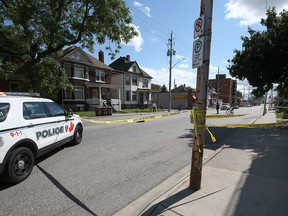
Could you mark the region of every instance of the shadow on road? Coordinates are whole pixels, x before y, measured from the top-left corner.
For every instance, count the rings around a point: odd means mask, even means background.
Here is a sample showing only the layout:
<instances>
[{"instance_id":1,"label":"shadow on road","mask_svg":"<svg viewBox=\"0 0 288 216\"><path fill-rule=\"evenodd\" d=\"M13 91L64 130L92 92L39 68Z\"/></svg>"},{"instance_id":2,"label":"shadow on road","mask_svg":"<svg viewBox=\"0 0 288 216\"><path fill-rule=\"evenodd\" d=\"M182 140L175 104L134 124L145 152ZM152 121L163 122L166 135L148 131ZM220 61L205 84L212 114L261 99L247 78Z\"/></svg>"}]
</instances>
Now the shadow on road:
<instances>
[{"instance_id":1,"label":"shadow on road","mask_svg":"<svg viewBox=\"0 0 288 216\"><path fill-rule=\"evenodd\" d=\"M38 165L36 165L43 174L66 196L76 204L85 210L89 213L94 216L98 216L91 210L83 203L68 190L56 179L50 174L47 172L42 168Z\"/></svg>"}]
</instances>

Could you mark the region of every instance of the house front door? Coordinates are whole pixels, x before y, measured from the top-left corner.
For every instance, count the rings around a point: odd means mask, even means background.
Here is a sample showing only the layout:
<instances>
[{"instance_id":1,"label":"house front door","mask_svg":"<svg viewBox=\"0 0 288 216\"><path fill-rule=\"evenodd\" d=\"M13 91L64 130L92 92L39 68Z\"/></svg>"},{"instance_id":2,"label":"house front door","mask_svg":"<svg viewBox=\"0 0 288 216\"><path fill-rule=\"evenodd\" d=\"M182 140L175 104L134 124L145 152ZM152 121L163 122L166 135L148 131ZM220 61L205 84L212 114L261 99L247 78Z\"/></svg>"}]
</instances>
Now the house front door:
<instances>
[{"instance_id":1,"label":"house front door","mask_svg":"<svg viewBox=\"0 0 288 216\"><path fill-rule=\"evenodd\" d=\"M99 99L99 93L98 89L94 88L93 90L92 88L92 98L95 99Z\"/></svg>"},{"instance_id":2,"label":"house front door","mask_svg":"<svg viewBox=\"0 0 288 216\"><path fill-rule=\"evenodd\" d=\"M144 93L140 93L139 96L139 102L141 105L144 104Z\"/></svg>"}]
</instances>

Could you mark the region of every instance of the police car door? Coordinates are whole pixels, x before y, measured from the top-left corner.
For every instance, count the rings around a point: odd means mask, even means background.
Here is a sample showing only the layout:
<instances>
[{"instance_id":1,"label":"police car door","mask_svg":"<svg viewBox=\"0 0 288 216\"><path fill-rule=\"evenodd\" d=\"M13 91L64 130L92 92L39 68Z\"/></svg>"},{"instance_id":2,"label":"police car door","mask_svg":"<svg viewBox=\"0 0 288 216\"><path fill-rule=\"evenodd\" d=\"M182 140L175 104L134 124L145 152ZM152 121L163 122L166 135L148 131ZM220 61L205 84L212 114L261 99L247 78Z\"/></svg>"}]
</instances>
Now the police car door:
<instances>
[{"instance_id":1,"label":"police car door","mask_svg":"<svg viewBox=\"0 0 288 216\"><path fill-rule=\"evenodd\" d=\"M45 102L45 105L48 111L50 116L55 119L56 123L57 134L56 139L56 144L62 145L61 144L65 143L70 140L70 138L73 134L74 129L73 131L74 126L73 122L69 121L68 116L67 118L66 112L63 108L54 102Z\"/></svg>"},{"instance_id":2,"label":"police car door","mask_svg":"<svg viewBox=\"0 0 288 216\"><path fill-rule=\"evenodd\" d=\"M22 124L24 127L25 132L28 139L32 139L36 144L39 150L44 150L45 148L49 148L56 141L57 133L56 124L56 120L53 118L49 117L47 111L45 110L43 102L37 101L24 101L22 105L23 115Z\"/></svg>"}]
</instances>

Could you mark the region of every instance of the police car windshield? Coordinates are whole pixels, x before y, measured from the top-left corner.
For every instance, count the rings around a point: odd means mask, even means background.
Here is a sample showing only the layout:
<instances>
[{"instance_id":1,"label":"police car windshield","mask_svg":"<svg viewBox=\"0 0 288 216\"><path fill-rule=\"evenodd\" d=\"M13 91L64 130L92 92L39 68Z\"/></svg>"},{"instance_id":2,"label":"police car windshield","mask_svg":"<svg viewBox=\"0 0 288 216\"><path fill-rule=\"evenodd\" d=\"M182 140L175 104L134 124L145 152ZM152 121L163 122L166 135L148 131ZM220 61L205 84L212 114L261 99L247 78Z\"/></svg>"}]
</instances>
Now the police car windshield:
<instances>
[{"instance_id":1,"label":"police car windshield","mask_svg":"<svg viewBox=\"0 0 288 216\"><path fill-rule=\"evenodd\" d=\"M8 103L0 103L0 122L4 122L7 117L8 111L9 113L10 105L9 103Z\"/></svg>"}]
</instances>

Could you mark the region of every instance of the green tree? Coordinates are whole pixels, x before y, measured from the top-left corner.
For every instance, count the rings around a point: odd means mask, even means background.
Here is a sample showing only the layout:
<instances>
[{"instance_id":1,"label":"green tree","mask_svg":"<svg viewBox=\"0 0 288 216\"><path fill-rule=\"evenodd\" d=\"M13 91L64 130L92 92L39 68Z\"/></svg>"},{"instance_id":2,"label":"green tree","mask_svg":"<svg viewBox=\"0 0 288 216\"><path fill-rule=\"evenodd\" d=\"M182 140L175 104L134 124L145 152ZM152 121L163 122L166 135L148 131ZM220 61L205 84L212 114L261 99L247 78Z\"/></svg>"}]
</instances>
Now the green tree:
<instances>
[{"instance_id":1,"label":"green tree","mask_svg":"<svg viewBox=\"0 0 288 216\"><path fill-rule=\"evenodd\" d=\"M161 85L157 84L153 84L152 82L151 87L151 89L155 90L159 90L160 92L161 88Z\"/></svg>"},{"instance_id":2,"label":"green tree","mask_svg":"<svg viewBox=\"0 0 288 216\"><path fill-rule=\"evenodd\" d=\"M164 92L168 92L168 90L165 84L163 84L161 88L161 91Z\"/></svg>"},{"instance_id":3,"label":"green tree","mask_svg":"<svg viewBox=\"0 0 288 216\"><path fill-rule=\"evenodd\" d=\"M256 87L256 89L252 91L255 96L262 96L273 87L273 84L278 84L278 90L282 90L288 87L288 12L284 10L278 15L276 12L275 7L267 11L267 18L261 20L261 24L266 27L266 31L255 31L249 27L248 29L249 37L241 37L242 41L242 50L234 50L234 56L232 60L228 60L229 64L227 68L232 76L242 80L246 78L252 86Z\"/></svg>"},{"instance_id":4,"label":"green tree","mask_svg":"<svg viewBox=\"0 0 288 216\"><path fill-rule=\"evenodd\" d=\"M236 91L235 98L236 96L236 102L235 100L236 104L240 105L242 102L243 95L241 91Z\"/></svg>"},{"instance_id":5,"label":"green tree","mask_svg":"<svg viewBox=\"0 0 288 216\"><path fill-rule=\"evenodd\" d=\"M42 1L36 0L22 0L16 1L0 0L0 47L1 53L9 54L12 58L13 64L1 60L0 65L3 77L4 72L11 72L24 75L27 81L27 89L31 89L45 95L55 96L60 89L71 87L67 79L64 69L62 69L57 61L53 60L62 49L71 45L78 44L92 52L95 44L102 44L109 42L107 49L111 58L114 58L121 48L120 44L129 42L137 33L131 24L132 20L129 9L125 4L125 0L115 0L111 1L107 0L46 0Z\"/></svg>"}]
</instances>

